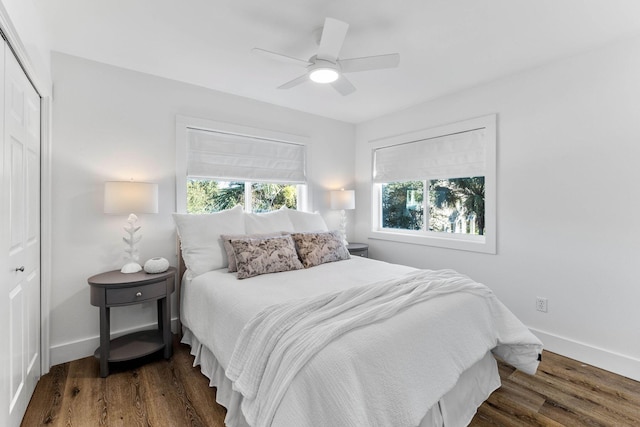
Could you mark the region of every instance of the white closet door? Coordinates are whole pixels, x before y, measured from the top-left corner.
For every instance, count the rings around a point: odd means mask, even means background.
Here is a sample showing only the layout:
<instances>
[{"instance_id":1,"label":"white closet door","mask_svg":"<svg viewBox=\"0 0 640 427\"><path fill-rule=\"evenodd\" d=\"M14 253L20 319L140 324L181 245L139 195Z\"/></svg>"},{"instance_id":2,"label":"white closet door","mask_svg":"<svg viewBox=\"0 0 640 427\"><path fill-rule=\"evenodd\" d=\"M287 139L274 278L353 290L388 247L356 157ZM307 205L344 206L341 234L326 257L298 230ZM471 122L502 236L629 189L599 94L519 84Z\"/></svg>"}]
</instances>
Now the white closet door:
<instances>
[{"instance_id":1,"label":"white closet door","mask_svg":"<svg viewBox=\"0 0 640 427\"><path fill-rule=\"evenodd\" d=\"M0 200L2 246L0 254L2 293L3 302L0 312L0 324L8 330L0 348L3 382L0 404L8 408L8 413L0 412L0 416L6 415L8 427L19 426L40 374L40 98L28 80L9 48L4 44L4 71L2 165L2 189Z\"/></svg>"}]
</instances>

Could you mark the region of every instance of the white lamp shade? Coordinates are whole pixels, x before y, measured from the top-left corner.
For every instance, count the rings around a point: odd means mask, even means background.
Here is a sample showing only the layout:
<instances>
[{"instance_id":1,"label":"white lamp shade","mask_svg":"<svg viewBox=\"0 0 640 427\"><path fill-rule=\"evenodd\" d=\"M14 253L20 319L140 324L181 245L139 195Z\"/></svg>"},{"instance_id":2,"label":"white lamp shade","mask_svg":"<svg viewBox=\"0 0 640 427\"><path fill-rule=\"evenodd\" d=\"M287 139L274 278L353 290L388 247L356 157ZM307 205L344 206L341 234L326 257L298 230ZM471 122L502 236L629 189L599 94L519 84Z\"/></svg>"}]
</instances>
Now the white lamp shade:
<instances>
[{"instance_id":1,"label":"white lamp shade","mask_svg":"<svg viewBox=\"0 0 640 427\"><path fill-rule=\"evenodd\" d=\"M331 191L330 198L331 209L340 210L346 210L355 209L355 190L334 190L336 191Z\"/></svg>"},{"instance_id":2,"label":"white lamp shade","mask_svg":"<svg viewBox=\"0 0 640 427\"><path fill-rule=\"evenodd\" d=\"M109 214L151 213L158 213L158 185L153 183L136 182L128 181L112 181L110 182L105 182L104 195L104 213Z\"/></svg>"}]
</instances>

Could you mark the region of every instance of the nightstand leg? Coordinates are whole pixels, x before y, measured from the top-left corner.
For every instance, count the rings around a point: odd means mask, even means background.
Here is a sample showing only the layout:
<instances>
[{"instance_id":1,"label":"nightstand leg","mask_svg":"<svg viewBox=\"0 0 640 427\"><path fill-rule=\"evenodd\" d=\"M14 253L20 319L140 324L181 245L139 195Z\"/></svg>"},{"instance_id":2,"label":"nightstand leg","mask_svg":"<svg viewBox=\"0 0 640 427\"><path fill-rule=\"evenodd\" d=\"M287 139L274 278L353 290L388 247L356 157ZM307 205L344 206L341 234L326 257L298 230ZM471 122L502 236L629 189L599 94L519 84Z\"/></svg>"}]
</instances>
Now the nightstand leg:
<instances>
[{"instance_id":1,"label":"nightstand leg","mask_svg":"<svg viewBox=\"0 0 640 427\"><path fill-rule=\"evenodd\" d=\"M103 378L109 376L109 369L108 362L110 350L110 308L102 306L100 308L100 374Z\"/></svg>"},{"instance_id":2,"label":"nightstand leg","mask_svg":"<svg viewBox=\"0 0 640 427\"><path fill-rule=\"evenodd\" d=\"M157 301L157 325L160 332L164 340L164 314L163 316L164 307L163 303L162 303L164 299L160 299L158 300Z\"/></svg>"},{"instance_id":3,"label":"nightstand leg","mask_svg":"<svg viewBox=\"0 0 640 427\"><path fill-rule=\"evenodd\" d=\"M172 342L170 322L170 318L169 314L170 312L168 304L169 304L169 298L165 297L157 301L158 315L158 327L162 334L164 345L164 357L167 359L172 356Z\"/></svg>"}]
</instances>

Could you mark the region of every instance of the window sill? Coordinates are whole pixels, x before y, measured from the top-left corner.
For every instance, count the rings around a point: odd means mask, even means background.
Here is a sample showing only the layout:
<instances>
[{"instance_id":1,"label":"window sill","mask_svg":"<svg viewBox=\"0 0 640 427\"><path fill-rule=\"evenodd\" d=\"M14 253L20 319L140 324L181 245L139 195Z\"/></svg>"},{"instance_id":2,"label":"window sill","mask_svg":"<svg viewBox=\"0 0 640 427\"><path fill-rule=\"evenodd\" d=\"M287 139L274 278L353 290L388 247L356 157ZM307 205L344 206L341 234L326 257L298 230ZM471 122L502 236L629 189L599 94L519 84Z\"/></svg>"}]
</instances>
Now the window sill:
<instances>
[{"instance_id":1,"label":"window sill","mask_svg":"<svg viewBox=\"0 0 640 427\"><path fill-rule=\"evenodd\" d=\"M492 254L496 254L496 249L495 240L490 238L490 236L475 236L438 233L420 234L409 232L402 232L401 230L387 231L371 231L369 235L369 239L380 240L444 248L449 249L460 250ZM439 235L444 234L444 236Z\"/></svg>"}]
</instances>

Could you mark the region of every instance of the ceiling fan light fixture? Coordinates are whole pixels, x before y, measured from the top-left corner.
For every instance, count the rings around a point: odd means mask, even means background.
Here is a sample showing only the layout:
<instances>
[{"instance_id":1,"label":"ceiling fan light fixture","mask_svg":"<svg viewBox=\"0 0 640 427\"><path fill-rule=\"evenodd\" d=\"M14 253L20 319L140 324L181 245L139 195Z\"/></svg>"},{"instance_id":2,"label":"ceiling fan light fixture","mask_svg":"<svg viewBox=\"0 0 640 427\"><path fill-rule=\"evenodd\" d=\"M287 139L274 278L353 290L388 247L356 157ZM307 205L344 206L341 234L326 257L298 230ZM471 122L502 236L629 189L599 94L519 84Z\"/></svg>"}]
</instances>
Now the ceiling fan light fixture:
<instances>
[{"instance_id":1,"label":"ceiling fan light fixture","mask_svg":"<svg viewBox=\"0 0 640 427\"><path fill-rule=\"evenodd\" d=\"M338 71L332 68L327 68L321 67L323 68L317 68L313 70L309 73L309 77L313 82L325 84L327 83L331 83L335 81L340 77Z\"/></svg>"}]
</instances>

